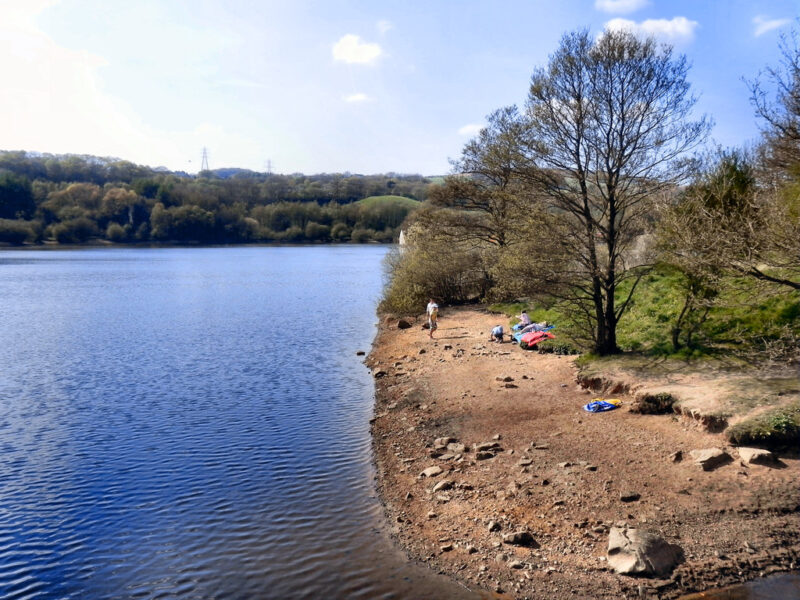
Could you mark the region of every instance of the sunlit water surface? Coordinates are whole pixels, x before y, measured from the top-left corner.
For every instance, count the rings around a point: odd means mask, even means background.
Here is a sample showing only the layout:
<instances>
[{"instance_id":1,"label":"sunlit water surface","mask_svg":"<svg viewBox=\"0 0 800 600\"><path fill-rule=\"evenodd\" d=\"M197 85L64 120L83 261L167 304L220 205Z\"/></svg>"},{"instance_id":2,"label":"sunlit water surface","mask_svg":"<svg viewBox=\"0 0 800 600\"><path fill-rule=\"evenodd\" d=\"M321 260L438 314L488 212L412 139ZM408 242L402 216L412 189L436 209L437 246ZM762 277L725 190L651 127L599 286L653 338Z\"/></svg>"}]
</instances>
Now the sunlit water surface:
<instances>
[{"instance_id":1,"label":"sunlit water surface","mask_svg":"<svg viewBox=\"0 0 800 600\"><path fill-rule=\"evenodd\" d=\"M382 510L375 496L368 421L372 410L373 381L355 351L370 349L385 246L0 251L0 598L466 598L469 592L406 562L386 538Z\"/></svg>"}]
</instances>

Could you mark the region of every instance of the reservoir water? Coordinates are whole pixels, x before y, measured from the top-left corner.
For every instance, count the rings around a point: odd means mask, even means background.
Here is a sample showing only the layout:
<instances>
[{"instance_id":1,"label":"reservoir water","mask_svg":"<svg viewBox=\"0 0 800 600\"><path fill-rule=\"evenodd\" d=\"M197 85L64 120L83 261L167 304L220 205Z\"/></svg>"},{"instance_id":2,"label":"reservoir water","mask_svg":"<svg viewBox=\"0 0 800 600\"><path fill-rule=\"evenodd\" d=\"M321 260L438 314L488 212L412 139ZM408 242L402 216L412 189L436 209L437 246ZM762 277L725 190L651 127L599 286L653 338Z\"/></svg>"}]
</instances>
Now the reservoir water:
<instances>
[{"instance_id":1,"label":"reservoir water","mask_svg":"<svg viewBox=\"0 0 800 600\"><path fill-rule=\"evenodd\" d=\"M314 247L264 247L0 251L0 598L469 598L470 592L406 561L388 540L381 506L375 496L368 421L372 412L373 382L356 350L368 350L374 334L385 246L318 246Z\"/></svg>"}]
</instances>

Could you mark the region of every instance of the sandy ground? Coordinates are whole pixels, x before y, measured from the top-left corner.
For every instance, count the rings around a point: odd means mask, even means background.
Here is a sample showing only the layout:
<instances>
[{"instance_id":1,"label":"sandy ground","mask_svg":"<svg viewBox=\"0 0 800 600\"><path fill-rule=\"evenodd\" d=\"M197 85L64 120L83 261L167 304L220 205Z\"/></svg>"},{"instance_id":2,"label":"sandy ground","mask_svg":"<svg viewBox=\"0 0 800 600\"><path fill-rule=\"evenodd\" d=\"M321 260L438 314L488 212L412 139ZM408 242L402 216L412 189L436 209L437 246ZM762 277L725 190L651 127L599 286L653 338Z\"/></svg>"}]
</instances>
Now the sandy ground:
<instances>
[{"instance_id":1,"label":"sandy ground","mask_svg":"<svg viewBox=\"0 0 800 600\"><path fill-rule=\"evenodd\" d=\"M456 578L470 587L520 598L668 598L796 568L800 554L800 463L797 453L784 454L776 468L742 464L735 449L726 447L724 439L679 416L636 415L626 409L631 400L622 395L623 407L607 413L591 414L581 409L594 396L577 385L573 358L525 351L512 343L489 343L490 327L504 320L475 308L443 310L435 340L430 340L419 319L408 329L397 329L397 319L385 319L367 363L375 375L377 395L372 431L381 494L397 540L410 556ZM608 528L623 524L650 530L683 547L686 559L667 579L648 579L617 575L607 567ZM708 473L691 461L689 450L714 447L726 448L735 460ZM523 530L533 534L536 548L503 544L502 535ZM436 438L455 438L450 449L435 448ZM480 454L476 445L496 442L497 447ZM422 471L437 466L443 473L425 478ZM672 454L682 450L683 460L675 461Z\"/></svg>"}]
</instances>

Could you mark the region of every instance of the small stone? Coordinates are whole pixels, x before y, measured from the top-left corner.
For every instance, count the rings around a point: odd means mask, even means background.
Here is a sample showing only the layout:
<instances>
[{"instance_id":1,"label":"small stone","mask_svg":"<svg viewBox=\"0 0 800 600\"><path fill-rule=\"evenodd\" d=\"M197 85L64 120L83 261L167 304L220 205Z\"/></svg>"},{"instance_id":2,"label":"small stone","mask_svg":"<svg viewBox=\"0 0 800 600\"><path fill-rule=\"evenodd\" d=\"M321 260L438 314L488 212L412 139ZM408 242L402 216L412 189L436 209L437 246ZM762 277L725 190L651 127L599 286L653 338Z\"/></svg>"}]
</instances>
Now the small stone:
<instances>
[{"instance_id":1,"label":"small stone","mask_svg":"<svg viewBox=\"0 0 800 600\"><path fill-rule=\"evenodd\" d=\"M476 451L486 451L494 449L499 448L499 444L495 441L491 442L486 442L480 443L475 446Z\"/></svg>"},{"instance_id":2,"label":"small stone","mask_svg":"<svg viewBox=\"0 0 800 600\"><path fill-rule=\"evenodd\" d=\"M519 531L507 534L503 536L503 543L518 546L539 548L539 544L534 539L530 533L526 531Z\"/></svg>"},{"instance_id":3,"label":"small stone","mask_svg":"<svg viewBox=\"0 0 800 600\"><path fill-rule=\"evenodd\" d=\"M502 439L502 436L499 434L495 434L492 439L495 441L498 441Z\"/></svg>"},{"instance_id":4,"label":"small stone","mask_svg":"<svg viewBox=\"0 0 800 600\"><path fill-rule=\"evenodd\" d=\"M521 459L517 464L520 466L527 466L531 465L533 461L531 459L523 458L525 459Z\"/></svg>"},{"instance_id":5,"label":"small stone","mask_svg":"<svg viewBox=\"0 0 800 600\"><path fill-rule=\"evenodd\" d=\"M621 494L619 499L623 502L631 502L636 501L640 499L640 494L634 491L629 491Z\"/></svg>"},{"instance_id":6,"label":"small stone","mask_svg":"<svg viewBox=\"0 0 800 600\"><path fill-rule=\"evenodd\" d=\"M519 387L515 384L511 383L505 383L504 386L505 388L512 389L518 388Z\"/></svg>"},{"instance_id":7,"label":"small stone","mask_svg":"<svg viewBox=\"0 0 800 600\"><path fill-rule=\"evenodd\" d=\"M562 463L558 463L558 467L563 468L569 468L569 467L573 466L573 464L569 462L560 462Z\"/></svg>"},{"instance_id":8,"label":"small stone","mask_svg":"<svg viewBox=\"0 0 800 600\"><path fill-rule=\"evenodd\" d=\"M450 437L439 437L434 440L434 448L441 449L446 448L448 444L458 441L454 438Z\"/></svg>"},{"instance_id":9,"label":"small stone","mask_svg":"<svg viewBox=\"0 0 800 600\"><path fill-rule=\"evenodd\" d=\"M386 371L382 370L378 370L372 375L377 379L385 377L388 373Z\"/></svg>"},{"instance_id":10,"label":"small stone","mask_svg":"<svg viewBox=\"0 0 800 600\"><path fill-rule=\"evenodd\" d=\"M683 451L679 450L672 453L669 458L671 462L675 463L680 462L682 461L683 457Z\"/></svg>"},{"instance_id":11,"label":"small stone","mask_svg":"<svg viewBox=\"0 0 800 600\"><path fill-rule=\"evenodd\" d=\"M512 560L508 562L508 567L512 569L521 569L525 566L524 565L521 561L516 560Z\"/></svg>"},{"instance_id":12,"label":"small stone","mask_svg":"<svg viewBox=\"0 0 800 600\"><path fill-rule=\"evenodd\" d=\"M453 545L452 543L448 543L441 546L440 547L441 552L449 552L453 550Z\"/></svg>"},{"instance_id":13,"label":"small stone","mask_svg":"<svg viewBox=\"0 0 800 600\"><path fill-rule=\"evenodd\" d=\"M420 477L435 477L441 474L444 471L440 467L436 466L432 466L427 468L421 472Z\"/></svg>"},{"instance_id":14,"label":"small stone","mask_svg":"<svg viewBox=\"0 0 800 600\"><path fill-rule=\"evenodd\" d=\"M357 357L358 356L363 356L367 353L364 352L366 351L360 350L356 352Z\"/></svg>"},{"instance_id":15,"label":"small stone","mask_svg":"<svg viewBox=\"0 0 800 600\"><path fill-rule=\"evenodd\" d=\"M453 453L457 454L461 454L465 452L466 448L464 444L458 443L448 443L447 446L447 450Z\"/></svg>"},{"instance_id":16,"label":"small stone","mask_svg":"<svg viewBox=\"0 0 800 600\"><path fill-rule=\"evenodd\" d=\"M419 355L425 354L427 352L425 348L421 348L418 352Z\"/></svg>"},{"instance_id":17,"label":"small stone","mask_svg":"<svg viewBox=\"0 0 800 600\"><path fill-rule=\"evenodd\" d=\"M405 319L401 319L397 321L397 328L400 329L407 329L411 328L411 324L407 321Z\"/></svg>"},{"instance_id":18,"label":"small stone","mask_svg":"<svg viewBox=\"0 0 800 600\"><path fill-rule=\"evenodd\" d=\"M451 489L453 486L453 482L448 480L442 480L435 485L432 490L434 493Z\"/></svg>"},{"instance_id":19,"label":"small stone","mask_svg":"<svg viewBox=\"0 0 800 600\"><path fill-rule=\"evenodd\" d=\"M444 350L452 350L453 346L450 344L445 344L444 346Z\"/></svg>"},{"instance_id":20,"label":"small stone","mask_svg":"<svg viewBox=\"0 0 800 600\"><path fill-rule=\"evenodd\" d=\"M437 518L438 515L434 512L433 511L429 511L427 514L427 518L429 519L433 519Z\"/></svg>"},{"instance_id":21,"label":"small stone","mask_svg":"<svg viewBox=\"0 0 800 600\"><path fill-rule=\"evenodd\" d=\"M501 525L497 522L493 520L489 522L487 527L489 532L493 532L498 531L501 529Z\"/></svg>"},{"instance_id":22,"label":"small stone","mask_svg":"<svg viewBox=\"0 0 800 600\"><path fill-rule=\"evenodd\" d=\"M473 554L478 552L478 550L472 545L467 545L465 549L468 554Z\"/></svg>"},{"instance_id":23,"label":"small stone","mask_svg":"<svg viewBox=\"0 0 800 600\"><path fill-rule=\"evenodd\" d=\"M593 472L597 471L597 466L589 464L584 467L585 471L589 471Z\"/></svg>"},{"instance_id":24,"label":"small stone","mask_svg":"<svg viewBox=\"0 0 800 600\"><path fill-rule=\"evenodd\" d=\"M476 455L476 460L485 460L493 458L496 455L490 452L477 452Z\"/></svg>"}]
</instances>

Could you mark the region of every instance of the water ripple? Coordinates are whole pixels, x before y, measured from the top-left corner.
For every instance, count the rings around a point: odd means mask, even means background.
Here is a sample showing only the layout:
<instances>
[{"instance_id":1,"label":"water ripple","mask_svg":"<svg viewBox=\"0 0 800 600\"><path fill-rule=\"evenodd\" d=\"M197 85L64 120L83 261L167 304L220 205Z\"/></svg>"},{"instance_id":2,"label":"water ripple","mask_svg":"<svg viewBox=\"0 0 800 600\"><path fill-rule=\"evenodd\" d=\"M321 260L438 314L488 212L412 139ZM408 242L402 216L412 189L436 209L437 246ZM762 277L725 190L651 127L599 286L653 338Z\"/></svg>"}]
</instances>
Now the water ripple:
<instances>
[{"instance_id":1,"label":"water ripple","mask_svg":"<svg viewBox=\"0 0 800 600\"><path fill-rule=\"evenodd\" d=\"M397 581L425 577L408 566L380 532L382 512L374 497L368 424L373 382L354 352L370 345L384 248L315 248L183 249L0 253L0 434L0 597L13 599L132 598L384 598L421 595L399 587ZM425 580L423 594L453 599L463 595L439 582Z\"/></svg>"}]
</instances>

